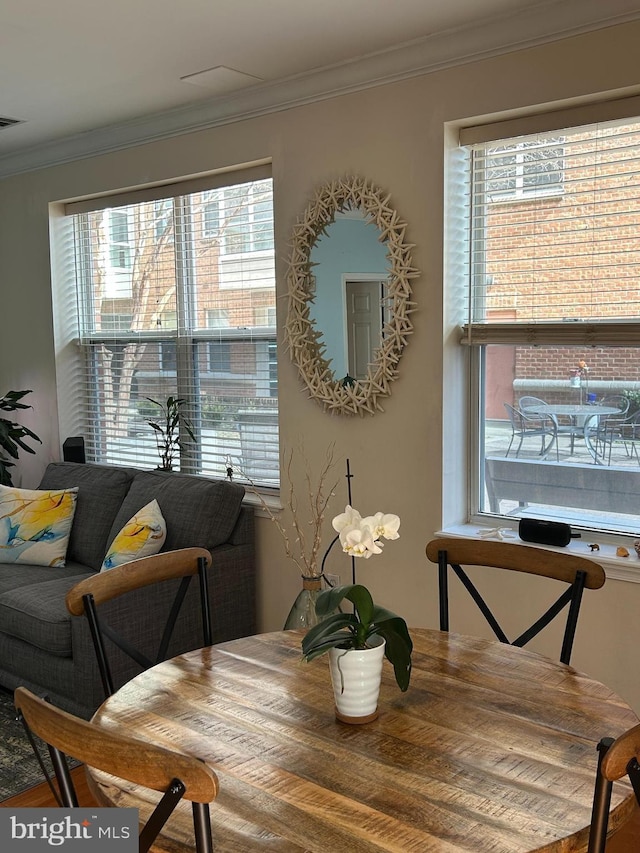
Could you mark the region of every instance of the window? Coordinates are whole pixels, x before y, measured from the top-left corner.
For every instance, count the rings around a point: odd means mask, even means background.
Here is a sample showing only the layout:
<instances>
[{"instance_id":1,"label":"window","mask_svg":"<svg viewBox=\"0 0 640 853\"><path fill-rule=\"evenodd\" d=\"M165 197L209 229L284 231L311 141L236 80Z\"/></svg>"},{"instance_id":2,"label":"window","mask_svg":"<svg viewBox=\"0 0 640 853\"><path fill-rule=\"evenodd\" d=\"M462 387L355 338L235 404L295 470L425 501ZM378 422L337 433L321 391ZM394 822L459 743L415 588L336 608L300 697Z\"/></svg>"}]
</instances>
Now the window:
<instances>
[{"instance_id":1,"label":"window","mask_svg":"<svg viewBox=\"0 0 640 853\"><path fill-rule=\"evenodd\" d=\"M165 371L176 372L177 370L177 349L175 341L165 341L160 343L160 354L161 370Z\"/></svg>"},{"instance_id":2,"label":"window","mask_svg":"<svg viewBox=\"0 0 640 853\"><path fill-rule=\"evenodd\" d=\"M275 329L276 323L276 310L275 306L260 306L255 309L255 322L257 326L273 326Z\"/></svg>"},{"instance_id":3,"label":"window","mask_svg":"<svg viewBox=\"0 0 640 853\"><path fill-rule=\"evenodd\" d=\"M487 148L485 154L486 182L486 193L492 201L518 200L532 196L550 195L561 191L564 171L563 150L563 139L551 138L546 140L537 139L508 143Z\"/></svg>"},{"instance_id":4,"label":"window","mask_svg":"<svg viewBox=\"0 0 640 853\"><path fill-rule=\"evenodd\" d=\"M172 395L185 398L197 441L181 459L181 470L224 477L229 456L238 471L252 470L252 455L273 460L268 470L262 463L257 482L278 485L277 379L274 371L276 328L257 323L254 318L275 305L275 285L271 184L262 167L255 181L249 177L232 185L233 176L224 175L229 185L211 189L182 184L180 194L170 198L148 196L147 191L119 197L111 208L109 198L67 204L67 232L74 237L66 245L69 280L56 290L63 296L59 307L77 345L75 362L60 364L62 382L82 373L74 422L64 429L83 435L89 460L154 468L157 464L154 436L145 421L157 412L148 398L161 401ZM233 242L237 264L232 284L224 277L222 243L196 238L205 213L210 207L212 193L234 204L216 206L216 224L227 246ZM241 424L244 412L264 412L270 426L247 444ZM112 287L106 257L127 271L126 287Z\"/></svg>"},{"instance_id":5,"label":"window","mask_svg":"<svg viewBox=\"0 0 640 853\"><path fill-rule=\"evenodd\" d=\"M154 202L155 232L155 237L157 241L164 239L172 242L174 233L173 222L173 199L162 199Z\"/></svg>"},{"instance_id":6,"label":"window","mask_svg":"<svg viewBox=\"0 0 640 853\"><path fill-rule=\"evenodd\" d=\"M108 254L110 267L117 269L129 269L132 263L129 221L129 212L125 209L107 211L107 226L109 246L109 250Z\"/></svg>"},{"instance_id":7,"label":"window","mask_svg":"<svg viewBox=\"0 0 640 853\"><path fill-rule=\"evenodd\" d=\"M564 129L528 137L497 139L462 145L458 158L467 177L468 233L471 245L462 344L470 347L474 486L469 511L470 518L534 516L563 521L590 531L640 535L640 517L628 494L640 494L640 385L640 118ZM507 193L519 196L520 204L502 204ZM562 192L548 193L537 190L561 184Z\"/></svg>"},{"instance_id":8,"label":"window","mask_svg":"<svg viewBox=\"0 0 640 853\"><path fill-rule=\"evenodd\" d=\"M207 194L203 209L202 219L203 237L219 240L222 254L229 254L273 250L272 206L269 182L263 181L249 185L230 187L219 190L214 190Z\"/></svg>"},{"instance_id":9,"label":"window","mask_svg":"<svg viewBox=\"0 0 640 853\"><path fill-rule=\"evenodd\" d=\"M210 342L208 346L209 370L214 373L231 373L231 344L227 341L221 340Z\"/></svg>"},{"instance_id":10,"label":"window","mask_svg":"<svg viewBox=\"0 0 640 853\"><path fill-rule=\"evenodd\" d=\"M229 311L225 308L216 308L214 309L208 309L206 313L206 322L208 328L226 328L230 326Z\"/></svg>"},{"instance_id":11,"label":"window","mask_svg":"<svg viewBox=\"0 0 640 853\"><path fill-rule=\"evenodd\" d=\"M104 235L100 248L101 261L103 269L105 296L109 298L129 297L131 293L133 250L131 239L131 225L130 212L125 209L118 210L105 210L100 217Z\"/></svg>"}]
</instances>

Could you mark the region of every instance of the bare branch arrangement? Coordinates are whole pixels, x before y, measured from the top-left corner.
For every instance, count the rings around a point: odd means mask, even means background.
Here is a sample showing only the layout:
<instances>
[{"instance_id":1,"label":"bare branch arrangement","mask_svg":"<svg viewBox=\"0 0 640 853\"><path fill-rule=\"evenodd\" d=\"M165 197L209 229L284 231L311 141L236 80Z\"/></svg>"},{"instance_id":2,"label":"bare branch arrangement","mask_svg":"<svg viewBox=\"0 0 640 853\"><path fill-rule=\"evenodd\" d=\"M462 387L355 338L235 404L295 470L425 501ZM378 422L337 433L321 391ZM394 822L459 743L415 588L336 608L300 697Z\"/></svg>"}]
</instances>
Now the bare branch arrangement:
<instances>
[{"instance_id":1,"label":"bare branch arrangement","mask_svg":"<svg viewBox=\"0 0 640 853\"><path fill-rule=\"evenodd\" d=\"M411 298L411 280L420 274L412 265L411 250L415 244L405 242L406 224L389 204L390 195L363 178L347 177L321 187L294 228L287 277L289 305L285 334L292 358L311 396L329 412L348 415L370 413L383 410L379 399L391 393L390 384L397 376L400 357L413 328L409 315L415 308ZM325 357L325 346L322 337L310 315L310 306L315 295L310 254L315 242L335 219L336 213L356 209L362 211L368 221L374 223L380 231L379 240L387 245L390 268L385 296L381 301L388 319L383 326L381 343L364 379L342 384L335 380L330 364Z\"/></svg>"},{"instance_id":2,"label":"bare branch arrangement","mask_svg":"<svg viewBox=\"0 0 640 853\"><path fill-rule=\"evenodd\" d=\"M315 478L311 470L310 464L301 448L300 455L304 463L305 473L306 496L301 502L295 491L292 473L294 450L289 451L286 463L286 486L283 485L282 494L286 494L286 505L291 515L292 529L291 534L265 500L262 494L249 478L247 487L258 499L264 511L276 526L284 541L286 555L298 568L304 578L320 578L322 570L317 558L321 547L323 523L330 500L335 496L336 482L328 486L331 474L336 464L334 444L328 447L319 475Z\"/></svg>"}]
</instances>

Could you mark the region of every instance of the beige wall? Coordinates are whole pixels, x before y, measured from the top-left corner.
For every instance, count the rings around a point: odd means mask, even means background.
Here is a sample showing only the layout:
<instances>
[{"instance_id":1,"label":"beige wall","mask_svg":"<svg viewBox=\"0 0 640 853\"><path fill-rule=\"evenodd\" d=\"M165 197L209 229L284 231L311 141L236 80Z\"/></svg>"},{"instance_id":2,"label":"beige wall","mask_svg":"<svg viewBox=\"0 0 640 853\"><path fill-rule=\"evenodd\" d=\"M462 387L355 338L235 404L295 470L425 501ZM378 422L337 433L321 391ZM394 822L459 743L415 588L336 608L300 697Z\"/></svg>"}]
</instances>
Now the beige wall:
<instances>
[{"instance_id":1,"label":"beige wall","mask_svg":"<svg viewBox=\"0 0 640 853\"><path fill-rule=\"evenodd\" d=\"M605 93L640 89L637 55L640 25L631 24L296 108L11 178L0 183L0 248L4 324L0 338L0 389L32 388L34 408L27 421L45 442L35 457L25 457L19 468L23 486L35 486L46 463L60 455L49 264L48 203L183 176L269 157L273 160L278 268L278 317L281 328L286 312L285 274L288 234L317 184L345 174L361 174L392 193L392 202L409 224L407 239L415 244L414 262L423 274L415 284L415 328L384 413L364 418L330 417L306 396L283 347L279 365L282 447L291 448L302 436L310 462L319 462L329 442L335 442L337 454L352 461L354 504L367 513L382 509L401 515L401 539L388 543L384 554L359 565L358 579L369 584L375 597L415 625L437 626L435 570L424 558L424 544L443 523L463 520L465 445L463 365L450 325L456 319L443 303L443 264L445 138L445 123ZM575 665L609 684L640 711L640 681L630 677L640 636L635 614L640 603L640 585L611 580L602 592L587 593L574 656ZM271 521L258 519L260 628L279 629L300 583ZM523 596L495 579L490 581L507 604ZM347 578L350 562L336 553L329 568ZM330 516L346 504L346 490L339 468L340 482ZM453 627L471 632L476 629L466 607ZM556 654L550 640L539 642L538 649ZM539 596L534 582L530 582L526 601Z\"/></svg>"}]
</instances>

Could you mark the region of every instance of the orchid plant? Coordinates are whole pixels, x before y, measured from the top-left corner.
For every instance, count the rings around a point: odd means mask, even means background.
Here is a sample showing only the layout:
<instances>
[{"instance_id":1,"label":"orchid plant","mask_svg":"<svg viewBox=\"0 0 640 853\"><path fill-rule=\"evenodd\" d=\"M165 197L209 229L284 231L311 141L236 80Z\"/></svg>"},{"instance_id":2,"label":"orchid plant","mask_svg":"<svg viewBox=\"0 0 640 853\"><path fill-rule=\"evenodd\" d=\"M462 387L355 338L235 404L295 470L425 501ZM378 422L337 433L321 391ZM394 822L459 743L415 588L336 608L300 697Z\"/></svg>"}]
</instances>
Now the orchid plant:
<instances>
[{"instance_id":1,"label":"orchid plant","mask_svg":"<svg viewBox=\"0 0 640 853\"><path fill-rule=\"evenodd\" d=\"M413 646L405 620L388 610L375 604L369 591L364 585L354 583L326 590L319 595L316 604L316 613L322 620L308 631L302 642L303 658L309 662L332 648L351 649L367 649L369 639L375 635L385 639L385 656L393 666L396 682L402 691L406 691L409 685L411 669L411 657ZM383 544L380 539L392 540L399 538L400 519L396 515L380 513L363 518L358 511L347 505L345 512L333 518L332 525L338 533L343 551L353 557L363 557L367 559L382 552ZM353 604L353 613L335 612L345 598Z\"/></svg>"},{"instance_id":2,"label":"orchid plant","mask_svg":"<svg viewBox=\"0 0 640 853\"><path fill-rule=\"evenodd\" d=\"M398 515L379 513L363 518L357 510L347 505L344 512L335 517L332 522L332 526L339 536L339 540L344 552L351 556L369 558L373 555L381 553L383 546L381 539L393 540L399 538L398 529L401 523Z\"/></svg>"}]
</instances>

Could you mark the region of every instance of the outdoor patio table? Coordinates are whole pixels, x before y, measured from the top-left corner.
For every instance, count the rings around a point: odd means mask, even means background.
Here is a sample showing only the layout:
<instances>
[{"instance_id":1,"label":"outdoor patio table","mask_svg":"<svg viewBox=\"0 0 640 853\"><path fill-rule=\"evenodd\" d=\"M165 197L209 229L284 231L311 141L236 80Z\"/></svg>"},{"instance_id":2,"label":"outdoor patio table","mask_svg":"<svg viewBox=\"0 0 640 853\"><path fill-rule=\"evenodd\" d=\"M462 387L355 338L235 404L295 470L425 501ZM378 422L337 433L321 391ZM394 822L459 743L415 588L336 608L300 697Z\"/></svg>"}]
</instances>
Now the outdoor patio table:
<instances>
[{"instance_id":1,"label":"outdoor patio table","mask_svg":"<svg viewBox=\"0 0 640 853\"><path fill-rule=\"evenodd\" d=\"M220 791L210 810L215 853L339 853L398 853L418 850L422 853L575 853L586 850L600 737L618 735L639 722L633 710L609 688L575 669L524 649L488 640L426 629L410 629L414 644L412 681L407 692L399 692L389 662L384 663L378 720L364 725L347 725L335 719L327 656L303 663L300 648L303 632L284 631L243 638L181 655L143 672L105 701L94 717L99 723L165 746L175 746L206 761L219 776ZM100 805L139 807L143 819L159 795L87 767L89 787ZM175 852L194 850L190 804L182 802L169 820L153 849ZM633 815L635 799L629 782L615 783L610 815L612 832Z\"/></svg>"},{"instance_id":2,"label":"outdoor patio table","mask_svg":"<svg viewBox=\"0 0 640 853\"><path fill-rule=\"evenodd\" d=\"M600 417L619 413L620 409L615 407L595 404L549 404L545 403L527 407L525 411L562 416L568 416L577 427L581 426L585 444L594 461L599 464L603 463L596 445L592 441L595 420L595 427ZM580 424L582 417L584 422Z\"/></svg>"}]
</instances>

